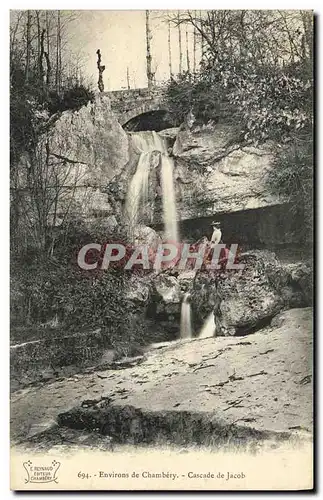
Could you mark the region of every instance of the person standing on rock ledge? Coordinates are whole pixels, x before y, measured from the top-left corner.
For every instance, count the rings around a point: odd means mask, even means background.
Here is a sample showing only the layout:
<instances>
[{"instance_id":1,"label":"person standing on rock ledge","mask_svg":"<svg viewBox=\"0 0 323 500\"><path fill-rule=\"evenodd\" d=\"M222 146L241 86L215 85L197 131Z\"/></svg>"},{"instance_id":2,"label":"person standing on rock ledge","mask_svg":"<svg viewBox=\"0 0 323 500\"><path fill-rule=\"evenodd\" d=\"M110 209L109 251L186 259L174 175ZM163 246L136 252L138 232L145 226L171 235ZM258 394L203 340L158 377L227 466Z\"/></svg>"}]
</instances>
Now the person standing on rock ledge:
<instances>
[{"instance_id":1,"label":"person standing on rock ledge","mask_svg":"<svg viewBox=\"0 0 323 500\"><path fill-rule=\"evenodd\" d=\"M213 221L211 225L212 225L213 231L211 239L211 245L213 246L218 245L221 241L222 237L222 233L220 227L220 222L217 222Z\"/></svg>"},{"instance_id":2,"label":"person standing on rock ledge","mask_svg":"<svg viewBox=\"0 0 323 500\"><path fill-rule=\"evenodd\" d=\"M213 249L218 245L223 243L222 238L221 224L218 222L213 221L211 225L212 225L213 231L210 244L211 248L212 249ZM226 269L226 265L230 254L230 251L223 245L225 247L220 249L219 259L219 263L221 266L222 270Z\"/></svg>"}]
</instances>

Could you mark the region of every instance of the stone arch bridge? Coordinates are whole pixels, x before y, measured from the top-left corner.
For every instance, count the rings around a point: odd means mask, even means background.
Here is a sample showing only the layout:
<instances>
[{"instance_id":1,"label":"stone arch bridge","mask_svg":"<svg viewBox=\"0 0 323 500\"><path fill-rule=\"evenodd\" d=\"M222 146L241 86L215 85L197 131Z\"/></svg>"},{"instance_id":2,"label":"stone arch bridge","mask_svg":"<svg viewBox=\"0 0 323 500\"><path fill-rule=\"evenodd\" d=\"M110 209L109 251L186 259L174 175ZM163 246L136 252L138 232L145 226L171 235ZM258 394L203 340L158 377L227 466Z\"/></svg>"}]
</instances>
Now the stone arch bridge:
<instances>
[{"instance_id":1,"label":"stone arch bridge","mask_svg":"<svg viewBox=\"0 0 323 500\"><path fill-rule=\"evenodd\" d=\"M161 88L154 88L149 91L147 87L140 89L135 89L111 91L105 93L109 98L111 102L111 108L121 125L128 130L136 130L140 129L139 121L144 129L150 130L149 122L153 122L157 122L161 120L165 120L166 115L168 115L167 109L164 103L164 90ZM170 122L168 126L173 126Z\"/></svg>"}]
</instances>

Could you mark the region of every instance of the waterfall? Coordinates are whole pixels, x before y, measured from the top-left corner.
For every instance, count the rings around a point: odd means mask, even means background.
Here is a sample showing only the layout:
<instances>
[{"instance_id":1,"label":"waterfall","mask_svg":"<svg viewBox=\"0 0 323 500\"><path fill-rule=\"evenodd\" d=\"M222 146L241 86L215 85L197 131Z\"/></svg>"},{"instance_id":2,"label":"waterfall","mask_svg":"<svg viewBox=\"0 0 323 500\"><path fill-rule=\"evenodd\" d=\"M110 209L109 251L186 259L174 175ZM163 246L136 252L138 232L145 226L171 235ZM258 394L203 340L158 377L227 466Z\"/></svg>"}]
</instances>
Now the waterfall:
<instances>
[{"instance_id":1,"label":"waterfall","mask_svg":"<svg viewBox=\"0 0 323 500\"><path fill-rule=\"evenodd\" d=\"M189 300L189 295L187 292L184 296L181 308L181 315L180 332L180 336L182 339L185 338L192 338L191 316L191 306Z\"/></svg>"},{"instance_id":2,"label":"waterfall","mask_svg":"<svg viewBox=\"0 0 323 500\"><path fill-rule=\"evenodd\" d=\"M125 217L132 235L134 227L137 225L141 206L147 204L148 200L149 186L149 177L151 153L157 151L161 153L161 180L162 196L163 216L165 228L165 235L168 241L178 242L178 226L176 218L176 201L173 174L174 165L172 160L168 155L166 141L154 131L145 131L130 134L134 151L140 154L135 174L132 178L128 188L125 206Z\"/></svg>"},{"instance_id":3,"label":"waterfall","mask_svg":"<svg viewBox=\"0 0 323 500\"><path fill-rule=\"evenodd\" d=\"M138 216L141 202L146 203L148 200L148 185L150 161L150 156L148 152L144 152L146 153L141 153L139 159L136 171L134 175L131 180L128 190L125 209L126 213L126 219L131 231L138 222Z\"/></svg>"},{"instance_id":4,"label":"waterfall","mask_svg":"<svg viewBox=\"0 0 323 500\"><path fill-rule=\"evenodd\" d=\"M213 337L215 332L216 324L215 326L214 314L212 311L207 318L200 332L198 337L200 338L204 338Z\"/></svg>"},{"instance_id":5,"label":"waterfall","mask_svg":"<svg viewBox=\"0 0 323 500\"><path fill-rule=\"evenodd\" d=\"M163 213L165 228L165 235L167 240L173 242L178 242L178 227L176 217L176 213L175 192L173 174L173 160L168 156L163 155L161 161L162 162L161 169L162 196L163 204Z\"/></svg>"}]
</instances>

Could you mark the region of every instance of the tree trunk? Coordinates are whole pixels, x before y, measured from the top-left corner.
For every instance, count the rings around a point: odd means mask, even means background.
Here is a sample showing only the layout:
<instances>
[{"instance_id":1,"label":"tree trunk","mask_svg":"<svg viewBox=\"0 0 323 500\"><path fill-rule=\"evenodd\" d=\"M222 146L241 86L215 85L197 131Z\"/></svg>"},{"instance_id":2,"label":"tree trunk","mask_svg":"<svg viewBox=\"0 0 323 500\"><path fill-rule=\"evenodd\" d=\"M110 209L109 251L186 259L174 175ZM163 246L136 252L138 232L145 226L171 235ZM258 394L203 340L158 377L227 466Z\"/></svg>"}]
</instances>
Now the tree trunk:
<instances>
[{"instance_id":1,"label":"tree trunk","mask_svg":"<svg viewBox=\"0 0 323 500\"><path fill-rule=\"evenodd\" d=\"M152 64L151 49L150 42L152 38L150 27L149 17L150 13L149 10L146 10L146 62L147 60L146 66L148 89L151 89L153 85L153 81Z\"/></svg>"},{"instance_id":2,"label":"tree trunk","mask_svg":"<svg viewBox=\"0 0 323 500\"><path fill-rule=\"evenodd\" d=\"M201 60L203 60L204 52L204 38L205 37L201 36ZM200 18L201 30L202 28L202 13L201 9L199 13Z\"/></svg>"},{"instance_id":3,"label":"tree trunk","mask_svg":"<svg viewBox=\"0 0 323 500\"><path fill-rule=\"evenodd\" d=\"M50 52L50 26L48 14L48 11L46 11L46 16L45 20L46 26L46 50L44 53L47 68L46 71L46 85L49 90L51 83L51 73Z\"/></svg>"},{"instance_id":4,"label":"tree trunk","mask_svg":"<svg viewBox=\"0 0 323 500\"><path fill-rule=\"evenodd\" d=\"M186 26L186 52L187 66L187 70L189 74L191 73L190 66L189 48L188 33L188 29Z\"/></svg>"},{"instance_id":5,"label":"tree trunk","mask_svg":"<svg viewBox=\"0 0 323 500\"><path fill-rule=\"evenodd\" d=\"M129 71L129 67L127 67L127 87L129 91L130 89L130 80Z\"/></svg>"},{"instance_id":6,"label":"tree trunk","mask_svg":"<svg viewBox=\"0 0 323 500\"><path fill-rule=\"evenodd\" d=\"M183 57L182 50L181 29L180 24L180 15L178 10L178 35L179 53L179 74L183 73L182 72L183 66L182 61Z\"/></svg>"},{"instance_id":7,"label":"tree trunk","mask_svg":"<svg viewBox=\"0 0 323 500\"><path fill-rule=\"evenodd\" d=\"M170 79L172 76L172 63L171 46L171 34L170 25L170 21L168 21L168 47L169 63L169 67Z\"/></svg>"},{"instance_id":8,"label":"tree trunk","mask_svg":"<svg viewBox=\"0 0 323 500\"><path fill-rule=\"evenodd\" d=\"M41 48L40 50L41 42L41 35L40 16L40 12L41 11L37 10L35 12L37 24L37 59L39 62Z\"/></svg>"},{"instance_id":9,"label":"tree trunk","mask_svg":"<svg viewBox=\"0 0 323 500\"><path fill-rule=\"evenodd\" d=\"M193 40L193 71L195 74L196 70L196 37L197 39L196 33L196 29L194 25ZM196 10L195 12L195 19L196 17Z\"/></svg>"},{"instance_id":10,"label":"tree trunk","mask_svg":"<svg viewBox=\"0 0 323 500\"><path fill-rule=\"evenodd\" d=\"M43 61L45 52L44 49L44 39L46 30L44 28L41 33L40 44L39 64L39 76L41 87L43 87L44 83L44 76Z\"/></svg>"},{"instance_id":11,"label":"tree trunk","mask_svg":"<svg viewBox=\"0 0 323 500\"><path fill-rule=\"evenodd\" d=\"M28 82L30 77L30 69L31 49L31 32L30 34L31 28L31 13L28 9L27 14L26 43L26 67L25 76L26 82Z\"/></svg>"},{"instance_id":12,"label":"tree trunk","mask_svg":"<svg viewBox=\"0 0 323 500\"><path fill-rule=\"evenodd\" d=\"M60 12L58 9L57 14L57 24L56 45L56 76L55 78L56 90L59 94L60 93L61 87L61 29L60 16Z\"/></svg>"}]
</instances>

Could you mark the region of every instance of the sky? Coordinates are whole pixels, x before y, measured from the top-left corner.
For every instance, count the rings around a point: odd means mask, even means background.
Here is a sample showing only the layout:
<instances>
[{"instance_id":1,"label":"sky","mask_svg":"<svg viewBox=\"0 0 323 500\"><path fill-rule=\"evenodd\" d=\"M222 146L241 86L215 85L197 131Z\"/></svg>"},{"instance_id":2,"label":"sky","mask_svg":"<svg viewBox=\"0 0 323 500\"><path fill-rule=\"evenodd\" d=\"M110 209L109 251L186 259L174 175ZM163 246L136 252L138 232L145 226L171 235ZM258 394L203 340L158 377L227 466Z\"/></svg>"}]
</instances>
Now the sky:
<instances>
[{"instance_id":1,"label":"sky","mask_svg":"<svg viewBox=\"0 0 323 500\"><path fill-rule=\"evenodd\" d=\"M141 88L147 86L146 69L146 50L145 11L96 11L78 11L76 20L69 24L68 29L69 43L74 52L81 52L83 63L83 72L96 85L98 77L98 71L96 65L97 59L96 52L98 48L101 50L102 62L106 67L103 75L105 90L115 90L127 87L127 68L129 68L130 88ZM166 11L151 11L151 24L152 38L151 42L152 64L153 70L156 70L156 81L166 80L169 76L168 35L167 23L163 22L162 16ZM179 64L178 33L177 28L171 28L172 59L173 72L177 73ZM183 68L187 68L186 49L186 37L185 28L182 27ZM191 31L188 36L190 58L193 62L193 36Z\"/></svg>"}]
</instances>

